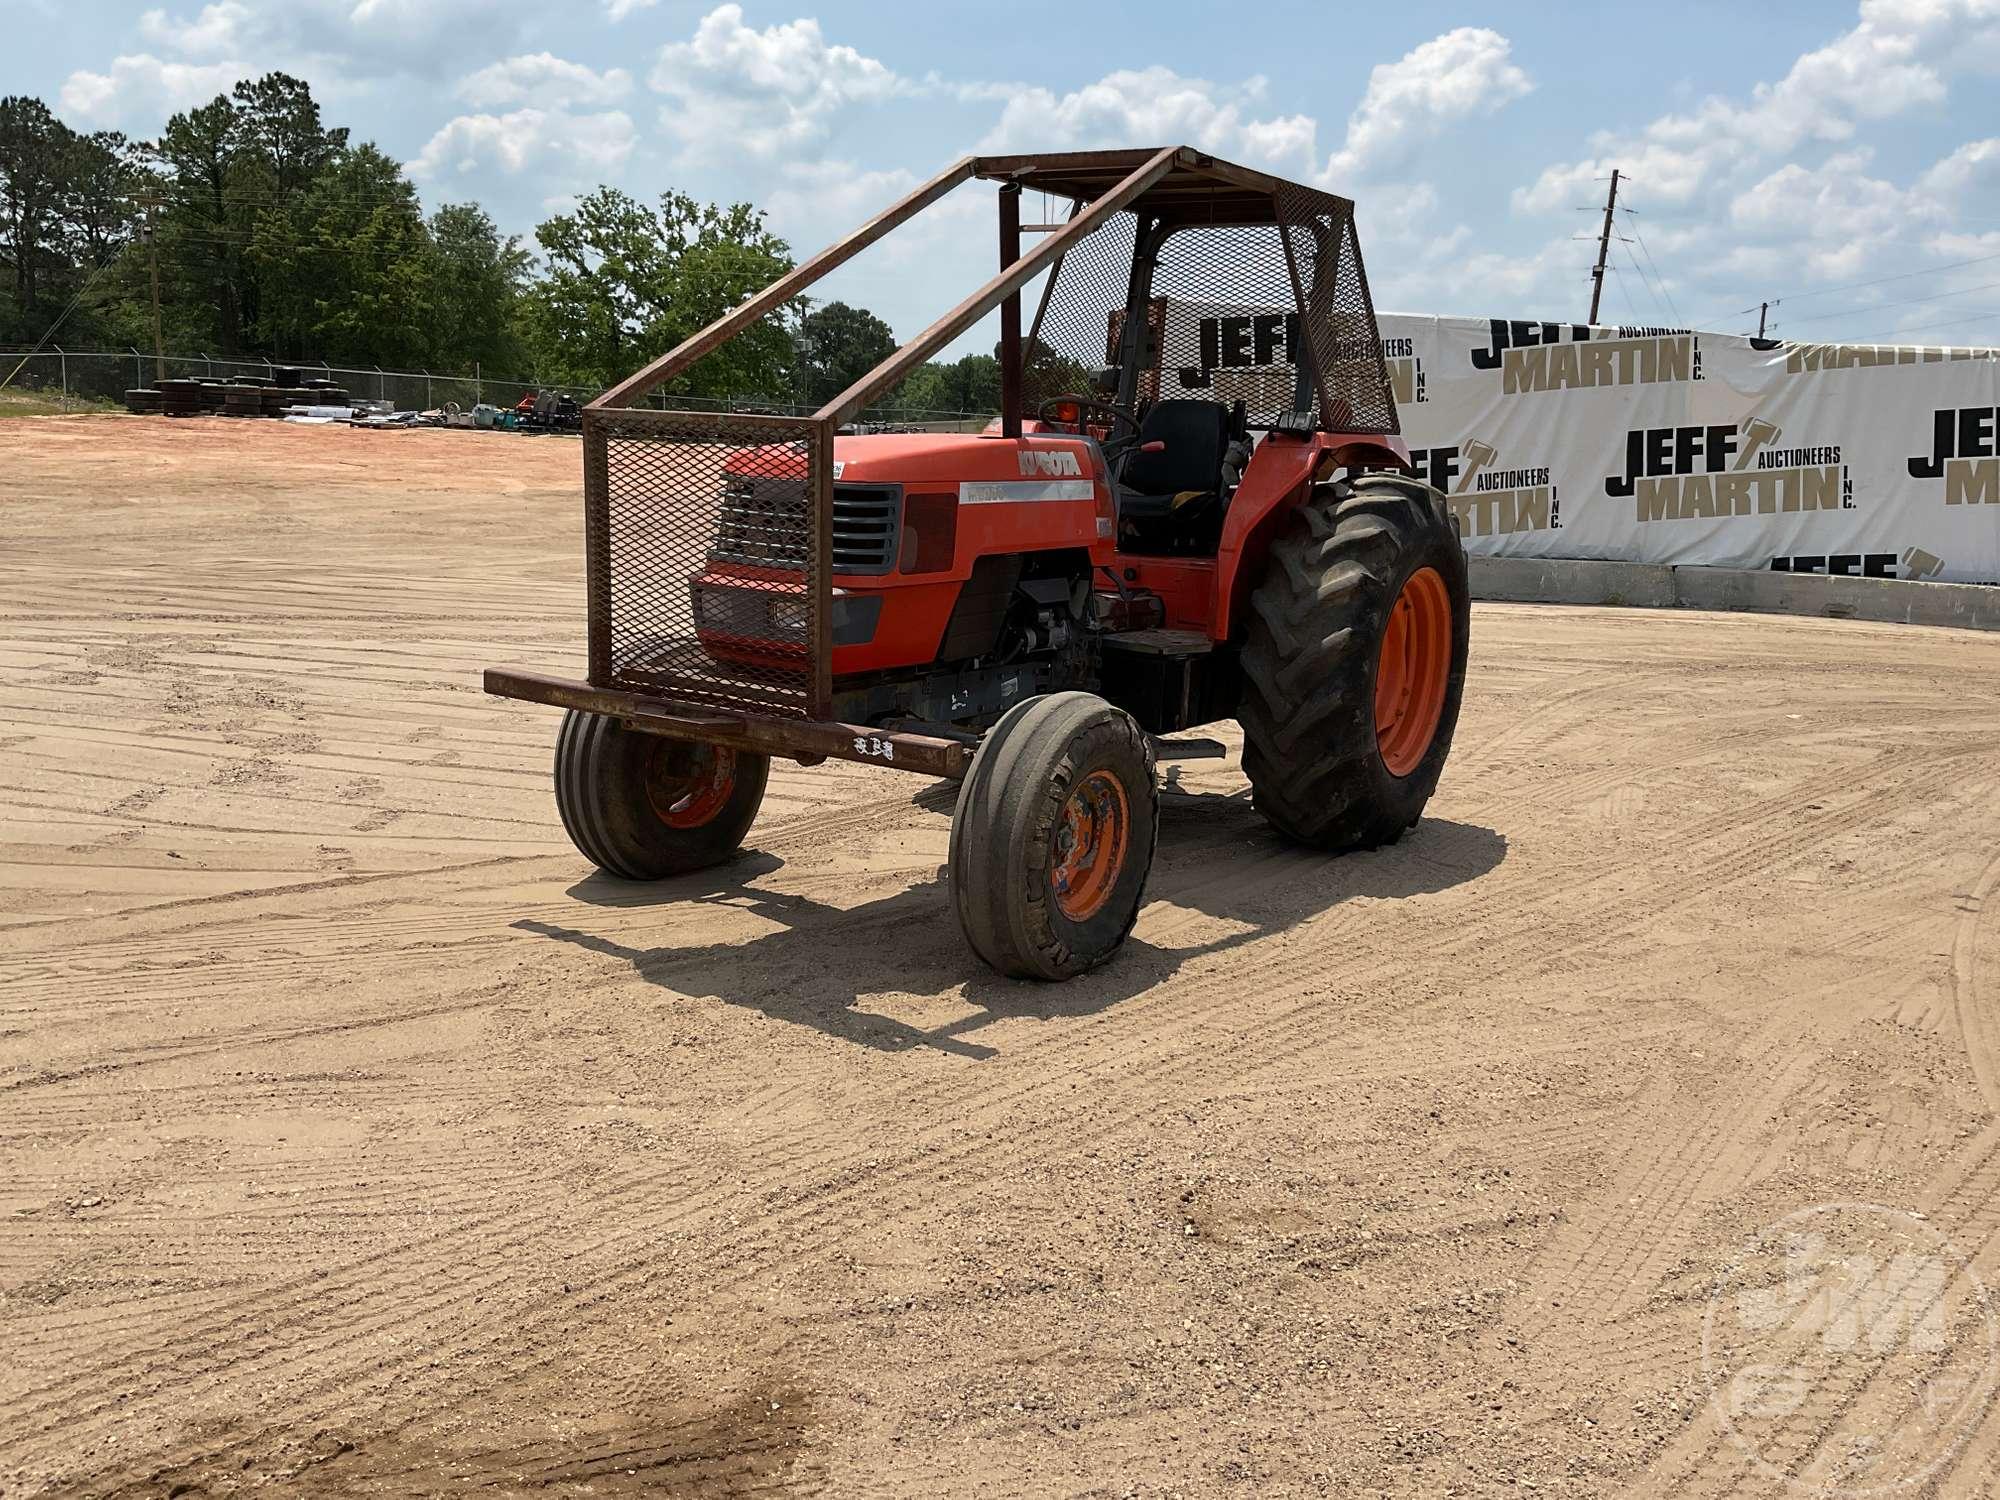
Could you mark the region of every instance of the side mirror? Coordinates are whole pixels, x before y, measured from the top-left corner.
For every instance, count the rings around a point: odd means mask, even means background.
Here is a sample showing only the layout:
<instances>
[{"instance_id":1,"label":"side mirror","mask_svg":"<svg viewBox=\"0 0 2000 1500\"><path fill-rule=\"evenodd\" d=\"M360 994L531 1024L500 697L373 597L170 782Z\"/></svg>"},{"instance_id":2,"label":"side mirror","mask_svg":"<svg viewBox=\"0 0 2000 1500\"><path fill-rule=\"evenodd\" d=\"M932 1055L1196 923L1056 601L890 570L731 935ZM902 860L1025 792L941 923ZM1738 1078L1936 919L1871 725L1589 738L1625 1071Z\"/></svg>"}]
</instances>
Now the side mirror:
<instances>
[{"instance_id":1,"label":"side mirror","mask_svg":"<svg viewBox=\"0 0 2000 1500\"><path fill-rule=\"evenodd\" d=\"M1163 440L1156 439L1142 443L1137 451L1141 453L1151 454L1164 452L1167 446Z\"/></svg>"}]
</instances>

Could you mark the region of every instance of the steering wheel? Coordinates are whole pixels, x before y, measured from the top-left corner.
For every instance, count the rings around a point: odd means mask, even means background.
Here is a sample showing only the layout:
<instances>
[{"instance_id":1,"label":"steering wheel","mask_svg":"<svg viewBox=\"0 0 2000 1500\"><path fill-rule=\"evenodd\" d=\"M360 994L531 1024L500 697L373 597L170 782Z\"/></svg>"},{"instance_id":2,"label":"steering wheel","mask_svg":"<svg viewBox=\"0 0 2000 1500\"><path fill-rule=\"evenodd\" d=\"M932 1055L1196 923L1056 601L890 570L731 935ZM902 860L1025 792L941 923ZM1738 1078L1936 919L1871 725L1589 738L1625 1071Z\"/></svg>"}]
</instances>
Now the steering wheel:
<instances>
[{"instance_id":1,"label":"steering wheel","mask_svg":"<svg viewBox=\"0 0 2000 1500\"><path fill-rule=\"evenodd\" d=\"M1108 456L1118 448L1137 440L1140 432L1140 421L1130 408L1092 396L1064 394L1042 401L1036 412L1040 420L1070 422L1070 418L1056 415L1052 408L1066 406L1075 407L1079 418L1086 411L1105 414L1110 420L1110 429L1102 444ZM1074 423L1080 428L1084 424L1079 420ZM1119 430L1121 426L1126 430L1122 436Z\"/></svg>"}]
</instances>

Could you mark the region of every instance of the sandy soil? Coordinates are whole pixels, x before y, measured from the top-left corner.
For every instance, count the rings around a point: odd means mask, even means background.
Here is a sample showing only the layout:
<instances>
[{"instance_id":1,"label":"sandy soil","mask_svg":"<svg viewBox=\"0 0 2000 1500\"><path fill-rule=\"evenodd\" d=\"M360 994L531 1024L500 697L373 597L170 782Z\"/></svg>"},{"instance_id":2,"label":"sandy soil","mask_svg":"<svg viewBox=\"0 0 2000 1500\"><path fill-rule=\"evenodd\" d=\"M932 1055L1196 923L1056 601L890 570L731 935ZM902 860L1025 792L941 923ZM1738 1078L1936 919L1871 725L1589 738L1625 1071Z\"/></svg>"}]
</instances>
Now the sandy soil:
<instances>
[{"instance_id":1,"label":"sandy soil","mask_svg":"<svg viewBox=\"0 0 2000 1500\"><path fill-rule=\"evenodd\" d=\"M1708 1404L1704 1320L1747 1235L1808 1206L1857 1200L1911 1210L2000 1284L1999 638L1888 626L1686 614L1481 607L1459 747L1427 822L1397 849L1327 862L1265 833L1232 760L1178 769L1147 909L1118 964L1061 989L997 982L963 952L941 885L949 791L883 770L781 767L743 859L708 876L637 889L595 879L563 839L548 789L554 713L481 696L483 663L577 669L581 636L578 447L566 439L91 416L5 423L0 441L0 1484L10 1494L497 1494L1694 1495L1819 1492L1919 1399L1872 1365L1771 1421L1752 1457ZM1934 1447L1926 1494L1985 1495L2000 1481L2000 1418L1984 1403Z\"/></svg>"}]
</instances>

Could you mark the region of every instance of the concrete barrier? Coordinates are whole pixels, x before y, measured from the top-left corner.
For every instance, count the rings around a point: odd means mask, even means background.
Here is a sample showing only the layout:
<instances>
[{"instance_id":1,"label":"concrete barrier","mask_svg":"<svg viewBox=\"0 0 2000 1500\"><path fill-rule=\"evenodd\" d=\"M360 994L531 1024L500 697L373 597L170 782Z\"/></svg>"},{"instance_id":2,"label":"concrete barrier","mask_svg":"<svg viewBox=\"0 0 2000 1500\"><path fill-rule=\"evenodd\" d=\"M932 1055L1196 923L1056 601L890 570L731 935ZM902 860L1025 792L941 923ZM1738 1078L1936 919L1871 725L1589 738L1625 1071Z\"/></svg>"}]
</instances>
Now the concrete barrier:
<instances>
[{"instance_id":1,"label":"concrete barrier","mask_svg":"<svg viewBox=\"0 0 2000 1500\"><path fill-rule=\"evenodd\" d=\"M1671 567L1616 561L1554 560L1473 556L1469 560L1473 598L1507 601L1664 608L1675 604Z\"/></svg>"},{"instance_id":2,"label":"concrete barrier","mask_svg":"<svg viewBox=\"0 0 2000 1500\"><path fill-rule=\"evenodd\" d=\"M1473 598L1498 601L1761 612L1991 630L2000 629L2000 588L1978 585L1606 561L1472 557L1470 563Z\"/></svg>"}]
</instances>

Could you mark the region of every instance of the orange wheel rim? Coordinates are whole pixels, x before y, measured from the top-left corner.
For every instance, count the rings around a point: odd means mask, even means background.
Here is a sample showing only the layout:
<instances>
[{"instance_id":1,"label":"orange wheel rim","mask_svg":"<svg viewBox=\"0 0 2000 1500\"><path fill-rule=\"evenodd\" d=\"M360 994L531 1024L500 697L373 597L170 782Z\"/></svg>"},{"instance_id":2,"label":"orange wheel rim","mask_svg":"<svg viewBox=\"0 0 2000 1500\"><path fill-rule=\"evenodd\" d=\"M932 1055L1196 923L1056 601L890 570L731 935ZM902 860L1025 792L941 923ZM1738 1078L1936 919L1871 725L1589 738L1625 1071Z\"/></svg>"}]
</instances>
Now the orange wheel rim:
<instances>
[{"instance_id":1,"label":"orange wheel rim","mask_svg":"<svg viewBox=\"0 0 2000 1500\"><path fill-rule=\"evenodd\" d=\"M673 828L696 829L712 821L729 801L735 785L736 752L711 745L663 740L649 763L646 784L648 800L659 820Z\"/></svg>"},{"instance_id":2,"label":"orange wheel rim","mask_svg":"<svg viewBox=\"0 0 2000 1500\"><path fill-rule=\"evenodd\" d=\"M1390 774L1403 778L1416 769L1432 747L1443 713L1453 648L1453 615L1449 593L1439 572L1428 566L1409 576L1391 607L1378 660L1375 693L1375 720L1379 753Z\"/></svg>"},{"instance_id":3,"label":"orange wheel rim","mask_svg":"<svg viewBox=\"0 0 2000 1500\"><path fill-rule=\"evenodd\" d=\"M1106 904L1122 872L1130 839L1130 811L1126 793L1120 781L1108 771L1092 771L1073 788L1062 809L1055 836L1050 878L1059 911L1072 922L1086 921Z\"/></svg>"}]
</instances>

